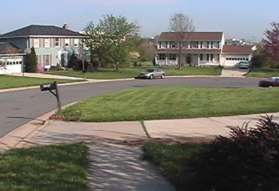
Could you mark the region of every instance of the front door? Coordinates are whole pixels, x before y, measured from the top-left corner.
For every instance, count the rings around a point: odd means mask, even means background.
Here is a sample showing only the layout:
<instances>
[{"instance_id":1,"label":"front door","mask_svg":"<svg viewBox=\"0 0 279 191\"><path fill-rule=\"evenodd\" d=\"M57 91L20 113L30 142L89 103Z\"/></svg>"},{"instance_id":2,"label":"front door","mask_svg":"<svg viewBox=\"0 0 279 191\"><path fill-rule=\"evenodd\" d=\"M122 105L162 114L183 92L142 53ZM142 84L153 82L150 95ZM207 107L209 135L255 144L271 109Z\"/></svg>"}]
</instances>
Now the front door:
<instances>
[{"instance_id":1,"label":"front door","mask_svg":"<svg viewBox=\"0 0 279 191\"><path fill-rule=\"evenodd\" d=\"M188 54L187 56L186 54L186 63L187 65L191 65L192 63L192 55Z\"/></svg>"}]
</instances>

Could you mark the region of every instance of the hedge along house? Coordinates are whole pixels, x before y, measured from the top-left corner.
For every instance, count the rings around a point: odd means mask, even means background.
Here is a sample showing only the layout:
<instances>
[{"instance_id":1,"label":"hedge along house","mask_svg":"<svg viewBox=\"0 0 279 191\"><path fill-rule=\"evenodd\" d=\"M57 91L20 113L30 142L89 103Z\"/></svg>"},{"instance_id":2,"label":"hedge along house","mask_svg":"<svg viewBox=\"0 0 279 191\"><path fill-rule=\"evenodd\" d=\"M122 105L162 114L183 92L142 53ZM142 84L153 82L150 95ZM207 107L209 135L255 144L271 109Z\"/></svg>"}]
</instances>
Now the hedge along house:
<instances>
[{"instance_id":1,"label":"hedge along house","mask_svg":"<svg viewBox=\"0 0 279 191\"><path fill-rule=\"evenodd\" d=\"M6 42L0 42L0 74L4 74L21 73L23 68L23 64L25 53L20 49L14 45L10 43Z\"/></svg>"},{"instance_id":2,"label":"hedge along house","mask_svg":"<svg viewBox=\"0 0 279 191\"><path fill-rule=\"evenodd\" d=\"M230 45L225 45L225 38L223 32L185 32L183 36L182 45L182 58L181 56L182 65L201 66L216 66L233 67L237 66L239 62L243 59L250 61L252 56L253 51L252 46ZM174 66L178 65L179 47L179 42L177 41L179 33L171 32L163 32L160 36L157 45L157 54L155 58L157 65L164 66ZM240 58L235 60L235 62L231 62L230 57L234 58Z\"/></svg>"},{"instance_id":3,"label":"hedge along house","mask_svg":"<svg viewBox=\"0 0 279 191\"><path fill-rule=\"evenodd\" d=\"M63 66L67 66L70 55L74 53L78 54L81 46L81 42L83 35L77 32L68 29L67 24L62 27L43 25L31 25L26 27L10 32L0 36L0 42L10 43L22 50L26 53L30 52L31 48L34 47L37 55L38 65L38 71L40 72L50 68L50 67Z\"/></svg>"}]
</instances>

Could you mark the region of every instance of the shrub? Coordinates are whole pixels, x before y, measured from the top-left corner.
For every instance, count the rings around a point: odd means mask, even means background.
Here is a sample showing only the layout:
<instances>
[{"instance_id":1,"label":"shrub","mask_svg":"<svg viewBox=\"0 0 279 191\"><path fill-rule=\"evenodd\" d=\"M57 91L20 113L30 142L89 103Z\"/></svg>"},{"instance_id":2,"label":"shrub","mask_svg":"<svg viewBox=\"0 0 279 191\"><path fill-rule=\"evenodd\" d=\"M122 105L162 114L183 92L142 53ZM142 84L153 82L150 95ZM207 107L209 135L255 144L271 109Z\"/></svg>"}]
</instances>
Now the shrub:
<instances>
[{"instance_id":1,"label":"shrub","mask_svg":"<svg viewBox=\"0 0 279 191\"><path fill-rule=\"evenodd\" d=\"M271 117L266 117L259 120L255 128L250 128L246 125L242 127L231 128L231 135L229 138L225 137L219 137L212 143L208 145L190 160L186 160L185 165L186 167L184 172L185 178L185 186L187 185L191 190L228 191L263 191L267 190L272 191L279 190L279 124L273 121Z\"/></svg>"}]
</instances>

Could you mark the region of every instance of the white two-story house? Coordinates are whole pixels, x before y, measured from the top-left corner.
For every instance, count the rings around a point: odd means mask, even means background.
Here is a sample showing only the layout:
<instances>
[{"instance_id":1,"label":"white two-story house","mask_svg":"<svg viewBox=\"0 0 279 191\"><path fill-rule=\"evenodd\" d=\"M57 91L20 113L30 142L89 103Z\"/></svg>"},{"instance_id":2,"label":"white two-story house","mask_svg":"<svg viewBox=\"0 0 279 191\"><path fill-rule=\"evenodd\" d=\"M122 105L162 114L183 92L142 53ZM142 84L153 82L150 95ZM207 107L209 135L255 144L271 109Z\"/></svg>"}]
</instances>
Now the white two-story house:
<instances>
[{"instance_id":1,"label":"white two-story house","mask_svg":"<svg viewBox=\"0 0 279 191\"><path fill-rule=\"evenodd\" d=\"M67 66L69 58L72 53L78 54L81 46L83 35L77 32L68 29L66 24L62 27L43 25L32 25L4 34L0 36L0 42L4 43L8 43L12 46L14 46L26 53L30 52L31 48L34 47L37 55L38 65L38 70L42 71L51 67L59 65L63 66Z\"/></svg>"},{"instance_id":2,"label":"white two-story house","mask_svg":"<svg viewBox=\"0 0 279 191\"><path fill-rule=\"evenodd\" d=\"M173 66L178 65L178 60L179 52L183 53L182 54L181 59L182 65L201 66L225 66L232 67L236 65L242 60L251 60L252 54L252 46L244 46L246 47L235 45L225 45L225 38L223 32L187 32L183 33L183 38L177 33L173 32L162 32L158 40L157 47L156 63L161 66L167 65L168 66ZM231 63L231 61L228 57L232 58L236 61ZM179 46L179 43L182 43L181 46ZM183 39L182 41L178 39ZM182 47L182 49L178 48Z\"/></svg>"}]
</instances>

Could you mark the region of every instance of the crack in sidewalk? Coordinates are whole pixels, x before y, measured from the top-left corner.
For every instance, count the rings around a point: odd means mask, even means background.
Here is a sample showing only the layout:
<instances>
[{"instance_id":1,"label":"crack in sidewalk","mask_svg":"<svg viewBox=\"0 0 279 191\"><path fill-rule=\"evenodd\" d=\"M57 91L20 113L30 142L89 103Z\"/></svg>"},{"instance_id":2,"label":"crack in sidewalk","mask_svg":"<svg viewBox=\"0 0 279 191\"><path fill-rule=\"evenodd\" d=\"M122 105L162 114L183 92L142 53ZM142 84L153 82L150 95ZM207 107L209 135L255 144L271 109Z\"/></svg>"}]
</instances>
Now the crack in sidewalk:
<instances>
[{"instance_id":1,"label":"crack in sidewalk","mask_svg":"<svg viewBox=\"0 0 279 191\"><path fill-rule=\"evenodd\" d=\"M149 133L145 124L144 121L140 121L140 123L148 139L151 139L152 138Z\"/></svg>"}]
</instances>

